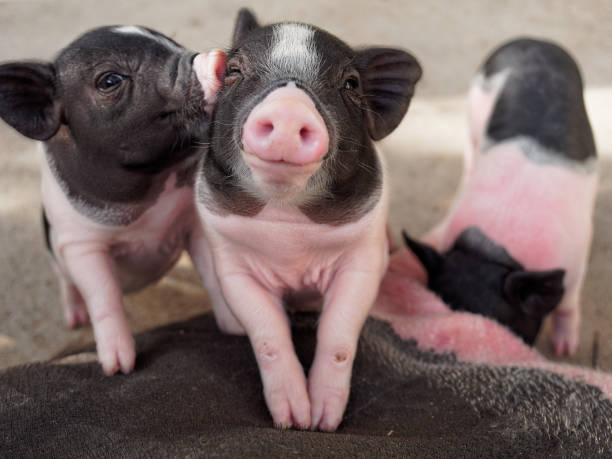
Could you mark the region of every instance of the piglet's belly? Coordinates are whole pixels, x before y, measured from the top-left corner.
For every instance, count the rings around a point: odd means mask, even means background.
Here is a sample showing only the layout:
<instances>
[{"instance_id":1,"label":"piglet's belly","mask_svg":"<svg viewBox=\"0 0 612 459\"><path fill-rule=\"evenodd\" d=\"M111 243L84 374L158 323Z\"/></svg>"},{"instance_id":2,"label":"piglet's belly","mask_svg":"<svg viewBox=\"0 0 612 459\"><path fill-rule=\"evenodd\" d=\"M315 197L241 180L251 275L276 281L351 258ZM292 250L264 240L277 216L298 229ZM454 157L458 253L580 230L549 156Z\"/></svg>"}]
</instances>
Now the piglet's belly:
<instances>
[{"instance_id":1,"label":"piglet's belly","mask_svg":"<svg viewBox=\"0 0 612 459\"><path fill-rule=\"evenodd\" d=\"M140 217L126 226L112 226L95 222L83 215L71 204L44 162L43 161L42 188L43 203L50 225L50 236L51 248L59 268L66 279L71 280L71 267L67 257L68 251L86 254L92 252L108 252L116 275L123 292L130 292L140 289L162 277L177 261L186 245L196 219L192 187L178 185L175 172L169 175L157 200L144 211Z\"/></svg>"},{"instance_id":2,"label":"piglet's belly","mask_svg":"<svg viewBox=\"0 0 612 459\"><path fill-rule=\"evenodd\" d=\"M338 227L314 224L297 213L281 212L266 208L256 217L225 216L221 217L209 212L203 205L199 207L207 238L214 257L215 270L220 278L237 274L247 275L254 279L267 290L287 299L297 300L312 299L315 292L325 293L339 271L352 270L367 271L379 276L386 259L387 243L384 223L386 214L382 205L377 205L375 209L358 221Z\"/></svg>"},{"instance_id":3,"label":"piglet's belly","mask_svg":"<svg viewBox=\"0 0 612 459\"><path fill-rule=\"evenodd\" d=\"M64 255L65 251L74 245L84 252L93 251L108 251L121 289L126 293L136 291L158 280L172 268L186 248L195 221L194 208L187 203L177 214L166 215L168 224L162 224L156 217L154 221L137 222L133 227L123 228L106 228L98 226L75 228L68 234L58 232L52 225L50 234L52 250L55 259L67 278L71 279L70 270ZM151 209L151 213L155 214L155 209Z\"/></svg>"},{"instance_id":4,"label":"piglet's belly","mask_svg":"<svg viewBox=\"0 0 612 459\"><path fill-rule=\"evenodd\" d=\"M150 240L141 239L130 241L120 241L110 245L109 252L114 264L115 271L123 292L127 293L137 291L158 280L175 265L186 246L186 242L189 234L189 225L184 225L178 228L174 228L161 239L154 238Z\"/></svg>"},{"instance_id":5,"label":"piglet's belly","mask_svg":"<svg viewBox=\"0 0 612 459\"><path fill-rule=\"evenodd\" d=\"M597 183L597 173L578 172L555 164L538 164L529 160L516 145L508 143L480 158L477 169L472 175L448 223L442 248L448 248L462 231L471 226L476 226L499 244L503 245L509 253L529 269L554 269L559 267L570 268L582 258L588 249L592 225L591 220Z\"/></svg>"}]
</instances>

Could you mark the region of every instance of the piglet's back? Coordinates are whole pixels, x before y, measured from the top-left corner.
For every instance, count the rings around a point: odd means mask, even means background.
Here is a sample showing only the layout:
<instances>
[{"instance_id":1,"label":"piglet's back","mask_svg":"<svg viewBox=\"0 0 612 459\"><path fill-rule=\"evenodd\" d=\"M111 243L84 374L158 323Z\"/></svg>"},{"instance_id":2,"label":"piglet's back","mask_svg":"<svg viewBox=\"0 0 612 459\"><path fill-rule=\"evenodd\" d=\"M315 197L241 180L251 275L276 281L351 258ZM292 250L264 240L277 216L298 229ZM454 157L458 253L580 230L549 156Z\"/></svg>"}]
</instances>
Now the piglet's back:
<instances>
[{"instance_id":1,"label":"piglet's back","mask_svg":"<svg viewBox=\"0 0 612 459\"><path fill-rule=\"evenodd\" d=\"M537 142L541 148L572 161L584 162L596 157L596 149L583 98L583 84L579 68L573 58L561 46L545 41L524 38L509 42L496 50L485 61L482 70L485 81L492 81L496 75L505 74L504 83L486 128L486 136L492 144L521 136L527 137Z\"/></svg>"}]
</instances>

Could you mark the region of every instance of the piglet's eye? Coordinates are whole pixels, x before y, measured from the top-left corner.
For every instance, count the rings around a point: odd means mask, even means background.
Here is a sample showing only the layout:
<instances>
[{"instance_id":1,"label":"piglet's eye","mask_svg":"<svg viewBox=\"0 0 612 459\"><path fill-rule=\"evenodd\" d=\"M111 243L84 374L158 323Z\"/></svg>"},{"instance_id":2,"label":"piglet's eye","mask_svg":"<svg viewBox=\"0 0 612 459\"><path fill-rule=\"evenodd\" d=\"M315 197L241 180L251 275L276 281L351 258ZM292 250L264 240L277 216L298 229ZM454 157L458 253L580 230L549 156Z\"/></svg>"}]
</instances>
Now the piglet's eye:
<instances>
[{"instance_id":1,"label":"piglet's eye","mask_svg":"<svg viewBox=\"0 0 612 459\"><path fill-rule=\"evenodd\" d=\"M355 77L351 76L346 79L343 84L343 88L346 90L354 90L358 88L359 84L358 79Z\"/></svg>"},{"instance_id":2,"label":"piglet's eye","mask_svg":"<svg viewBox=\"0 0 612 459\"><path fill-rule=\"evenodd\" d=\"M225 77L224 83L227 88L232 86L241 79L242 72L240 68L235 63L230 63L227 67L227 71Z\"/></svg>"},{"instance_id":3,"label":"piglet's eye","mask_svg":"<svg viewBox=\"0 0 612 459\"><path fill-rule=\"evenodd\" d=\"M125 81L126 77L122 75L115 73L106 73L99 78L96 84L97 89L103 92L108 92L112 91L116 89Z\"/></svg>"}]
</instances>

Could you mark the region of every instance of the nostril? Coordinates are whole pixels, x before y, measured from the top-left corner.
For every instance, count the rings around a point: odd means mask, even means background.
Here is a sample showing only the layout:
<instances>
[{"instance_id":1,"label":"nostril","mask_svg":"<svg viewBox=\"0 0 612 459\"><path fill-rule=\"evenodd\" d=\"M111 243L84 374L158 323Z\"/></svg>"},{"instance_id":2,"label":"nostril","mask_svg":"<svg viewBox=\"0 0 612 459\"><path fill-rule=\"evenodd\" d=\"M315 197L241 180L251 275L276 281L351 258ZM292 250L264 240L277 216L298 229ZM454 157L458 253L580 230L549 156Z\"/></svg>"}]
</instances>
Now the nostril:
<instances>
[{"instance_id":1,"label":"nostril","mask_svg":"<svg viewBox=\"0 0 612 459\"><path fill-rule=\"evenodd\" d=\"M311 144L313 142L314 136L312 131L306 127L304 127L300 129L299 134L303 145L307 146Z\"/></svg>"},{"instance_id":2,"label":"nostril","mask_svg":"<svg viewBox=\"0 0 612 459\"><path fill-rule=\"evenodd\" d=\"M265 102L254 108L245 121L242 131L242 141L244 153L253 155L266 161L283 162L299 165L305 165L319 161L327 151L329 139L325 123L315 108L299 100L286 98Z\"/></svg>"},{"instance_id":3,"label":"nostril","mask_svg":"<svg viewBox=\"0 0 612 459\"><path fill-rule=\"evenodd\" d=\"M274 127L273 123L269 121L265 121L258 124L257 128L257 132L259 136L263 137L267 137L273 132L274 128Z\"/></svg>"}]
</instances>

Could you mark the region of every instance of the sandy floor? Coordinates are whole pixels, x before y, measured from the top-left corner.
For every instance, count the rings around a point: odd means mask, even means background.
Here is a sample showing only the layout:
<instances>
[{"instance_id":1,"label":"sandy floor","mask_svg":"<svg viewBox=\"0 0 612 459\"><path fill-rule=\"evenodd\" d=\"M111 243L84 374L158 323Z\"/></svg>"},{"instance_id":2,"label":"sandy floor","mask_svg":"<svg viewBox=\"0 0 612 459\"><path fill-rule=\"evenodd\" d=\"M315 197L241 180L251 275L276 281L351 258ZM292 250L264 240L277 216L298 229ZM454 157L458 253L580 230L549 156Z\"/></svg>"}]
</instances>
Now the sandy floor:
<instances>
[{"instance_id":1,"label":"sandy floor","mask_svg":"<svg viewBox=\"0 0 612 459\"><path fill-rule=\"evenodd\" d=\"M412 50L426 70L409 113L399 130L382 143L393 172L392 222L396 232L402 227L417 235L424 232L442 217L450 202L461 172L461 156L465 138L464 96L472 74L487 53L504 40L519 35L545 37L560 42L576 56L582 68L587 88L587 103L601 156L601 185L596 208L594 247L584 291L582 338L579 351L572 361L591 366L594 335L599 334L599 366L612 372L612 311L607 302L612 296L612 234L608 226L612 218L612 131L610 124L612 102L612 3L606 0L577 2L563 1L430 1L426 2L374 1L329 2L322 0L303 2L252 1L248 3L263 22L298 20L313 23L331 31L353 45L370 44L397 46ZM0 368L52 356L67 345L91 341L90 329L66 330L62 323L57 288L41 236L38 156L36 143L23 138L0 122ZM0 1L0 61L28 59L50 60L61 47L92 26L115 24L141 24L160 30L191 49L205 49L227 46L236 11L245 2L194 0L178 2L152 1L112 2L71 1ZM157 285L126 299L128 313L133 328L137 331L197 314L207 308L208 300L188 262L182 261L176 269ZM538 348L546 354L551 350L545 335L538 341Z\"/></svg>"}]
</instances>

